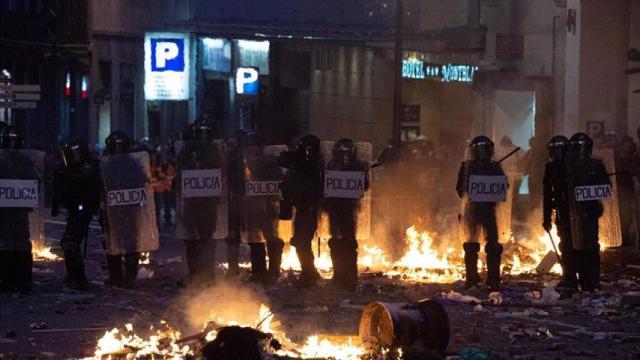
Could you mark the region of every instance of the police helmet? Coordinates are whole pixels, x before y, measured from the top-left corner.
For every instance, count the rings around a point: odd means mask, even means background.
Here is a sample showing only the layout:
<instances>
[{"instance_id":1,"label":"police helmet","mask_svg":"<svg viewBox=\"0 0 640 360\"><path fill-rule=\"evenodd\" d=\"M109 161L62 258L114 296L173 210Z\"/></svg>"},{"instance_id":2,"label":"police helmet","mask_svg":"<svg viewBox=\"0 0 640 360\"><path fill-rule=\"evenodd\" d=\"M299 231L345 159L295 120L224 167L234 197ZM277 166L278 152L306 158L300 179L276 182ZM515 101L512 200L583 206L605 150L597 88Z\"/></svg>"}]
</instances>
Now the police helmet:
<instances>
[{"instance_id":1,"label":"police helmet","mask_svg":"<svg viewBox=\"0 0 640 360\"><path fill-rule=\"evenodd\" d=\"M107 154L111 155L118 154L126 153L130 152L132 142L130 137L123 131L115 131L108 136L105 141Z\"/></svg>"},{"instance_id":2,"label":"police helmet","mask_svg":"<svg viewBox=\"0 0 640 360\"><path fill-rule=\"evenodd\" d=\"M341 159L345 162L353 161L353 160L357 159L357 149L353 141L347 138L343 138L335 142L332 150L332 154L335 159Z\"/></svg>"},{"instance_id":3,"label":"police helmet","mask_svg":"<svg viewBox=\"0 0 640 360\"><path fill-rule=\"evenodd\" d=\"M306 135L299 140L297 146L297 151L302 154L305 161L309 162L318 161L320 153L320 139L313 135Z\"/></svg>"},{"instance_id":4,"label":"police helmet","mask_svg":"<svg viewBox=\"0 0 640 360\"><path fill-rule=\"evenodd\" d=\"M195 121L192 125L192 139L198 141L213 140L214 136L214 128L212 123L205 116Z\"/></svg>"},{"instance_id":5,"label":"police helmet","mask_svg":"<svg viewBox=\"0 0 640 360\"><path fill-rule=\"evenodd\" d=\"M79 139L71 139L64 143L61 147L61 155L64 165L68 167L72 167L77 165L90 158L91 154L87 143Z\"/></svg>"},{"instance_id":6,"label":"police helmet","mask_svg":"<svg viewBox=\"0 0 640 360\"><path fill-rule=\"evenodd\" d=\"M494 154L494 142L489 138L485 136L476 136L472 141L470 145L471 152L473 159L478 160L491 160Z\"/></svg>"},{"instance_id":7,"label":"police helmet","mask_svg":"<svg viewBox=\"0 0 640 360\"><path fill-rule=\"evenodd\" d=\"M263 142L261 136L254 130L246 130L241 133L239 139L239 144L241 147L256 146L262 146Z\"/></svg>"},{"instance_id":8,"label":"police helmet","mask_svg":"<svg viewBox=\"0 0 640 360\"><path fill-rule=\"evenodd\" d=\"M571 137L569 141L570 149L573 155L579 158L583 159L590 158L592 154L593 146L593 140L585 133L580 132L575 134Z\"/></svg>"},{"instance_id":9,"label":"police helmet","mask_svg":"<svg viewBox=\"0 0 640 360\"><path fill-rule=\"evenodd\" d=\"M568 149L569 145L569 140L565 136L561 135L557 135L552 138L547 145L547 149L551 160L559 160L563 159L564 155Z\"/></svg>"},{"instance_id":10,"label":"police helmet","mask_svg":"<svg viewBox=\"0 0 640 360\"><path fill-rule=\"evenodd\" d=\"M10 125L6 125L3 129L0 129L0 149L7 150L20 150L23 146L23 138L15 127Z\"/></svg>"}]
</instances>

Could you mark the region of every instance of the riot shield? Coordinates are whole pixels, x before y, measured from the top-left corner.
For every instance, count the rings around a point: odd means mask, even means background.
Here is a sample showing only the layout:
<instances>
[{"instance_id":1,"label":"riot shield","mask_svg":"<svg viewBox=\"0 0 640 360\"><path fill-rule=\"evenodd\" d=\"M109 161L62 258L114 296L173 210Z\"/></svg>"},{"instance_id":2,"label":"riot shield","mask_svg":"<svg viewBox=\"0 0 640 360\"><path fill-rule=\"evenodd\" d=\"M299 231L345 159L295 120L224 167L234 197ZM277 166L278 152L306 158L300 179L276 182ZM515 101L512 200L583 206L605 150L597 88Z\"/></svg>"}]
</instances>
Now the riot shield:
<instances>
[{"instance_id":1,"label":"riot shield","mask_svg":"<svg viewBox=\"0 0 640 360\"><path fill-rule=\"evenodd\" d=\"M244 186L240 189L241 193L239 197L239 224L240 238L243 243L259 243L267 241L269 237L280 238L289 234L280 234L281 230L285 230L286 226L281 225L279 220L280 186L284 171L278 166L276 157L288 149L286 145L265 146L261 155L251 157L244 154L243 159L243 174Z\"/></svg>"},{"instance_id":2,"label":"riot shield","mask_svg":"<svg viewBox=\"0 0 640 360\"><path fill-rule=\"evenodd\" d=\"M214 141L204 147L193 141L176 143L177 157L177 169L174 183L176 195L176 236L180 239L186 240L195 239L222 239L228 237L228 177L226 173L226 149L222 141Z\"/></svg>"},{"instance_id":3,"label":"riot shield","mask_svg":"<svg viewBox=\"0 0 640 360\"><path fill-rule=\"evenodd\" d=\"M43 217L44 211L44 153L33 150L26 150L14 151L0 150L0 250L8 250L27 251L31 248L29 240L44 242L44 233Z\"/></svg>"},{"instance_id":4,"label":"riot shield","mask_svg":"<svg viewBox=\"0 0 640 360\"><path fill-rule=\"evenodd\" d=\"M154 194L151 184L151 174L148 152L137 152L126 154L108 155L103 157L100 164L104 184L105 196L104 201L107 215L106 230L106 250L108 255L118 255L130 252L149 252L159 248L159 236L156 223Z\"/></svg>"},{"instance_id":5,"label":"riot shield","mask_svg":"<svg viewBox=\"0 0 640 360\"><path fill-rule=\"evenodd\" d=\"M496 209L496 213L498 229L499 243L508 243L511 239L513 233L512 230L512 222L513 204L515 197L518 195L518 191L523 178L523 176L518 166L518 156L513 156L504 160L501 164L503 171L507 177L509 186L507 192L506 200L497 204ZM500 159L515 149L515 147L504 147L497 150L494 159Z\"/></svg>"},{"instance_id":6,"label":"riot shield","mask_svg":"<svg viewBox=\"0 0 640 360\"><path fill-rule=\"evenodd\" d=\"M325 201L332 198L341 199L357 199L360 195L361 190L365 190L361 186L369 176L370 171L369 166L372 160L373 154L373 148L371 143L365 142L356 142L358 160L366 165L366 173L360 171L346 172L330 170L326 168L332 157L332 149L335 141L323 141L321 144L321 161L325 170L323 182L324 194ZM356 238L359 240L365 240L370 237L371 219L370 220L371 208L371 188L372 182L369 180L369 187L358 200L358 208L356 216ZM326 208L321 212L318 230L319 237L327 239L331 238L329 218ZM352 188L348 183L355 184Z\"/></svg>"},{"instance_id":7,"label":"riot shield","mask_svg":"<svg viewBox=\"0 0 640 360\"><path fill-rule=\"evenodd\" d=\"M613 247L618 247L622 245L622 237L620 217L619 211L617 183L613 177L611 181L613 192L613 196L601 201L605 211L599 221L599 241L602 248ZM593 157L601 160L605 166L607 173L612 174L616 172L615 167L615 163L613 150L608 148L593 149Z\"/></svg>"}]
</instances>

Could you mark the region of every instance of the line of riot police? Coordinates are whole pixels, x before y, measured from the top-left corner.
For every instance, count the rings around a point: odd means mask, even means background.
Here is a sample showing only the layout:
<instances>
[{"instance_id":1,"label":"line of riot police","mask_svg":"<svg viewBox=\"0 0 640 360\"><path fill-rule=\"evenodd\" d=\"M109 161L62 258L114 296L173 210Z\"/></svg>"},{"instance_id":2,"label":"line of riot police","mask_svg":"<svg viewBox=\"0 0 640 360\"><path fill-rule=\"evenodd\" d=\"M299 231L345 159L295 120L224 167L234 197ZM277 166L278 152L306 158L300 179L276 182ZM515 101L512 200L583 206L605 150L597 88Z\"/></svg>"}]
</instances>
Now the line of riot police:
<instances>
[{"instance_id":1,"label":"line of riot police","mask_svg":"<svg viewBox=\"0 0 640 360\"><path fill-rule=\"evenodd\" d=\"M593 141L585 133L577 133L569 139L563 136L554 136L547 146L550 158L545 167L543 186L543 229L548 232L552 229L552 220L556 224L560 240L561 261L563 276L558 288L570 291L578 290L578 286L583 291L593 291L599 288L600 265L599 220L603 215L602 200L611 194L611 184L602 160L592 158ZM465 288L478 286L481 281L477 267L481 236L486 240L485 250L487 257L487 277L485 282L489 291L498 291L500 283L500 268L503 245L499 243L496 214L496 205L505 200L504 185L508 186L507 179L499 161L493 161L494 142L484 136L478 136L470 143L471 159L461 163L456 189L463 202L460 218L465 240L463 245L466 274ZM592 196L580 196L587 192ZM598 187L606 190L597 191Z\"/></svg>"},{"instance_id":2,"label":"line of riot police","mask_svg":"<svg viewBox=\"0 0 640 360\"><path fill-rule=\"evenodd\" d=\"M251 260L251 281L268 284L278 281L285 242L280 221L293 219L293 237L290 244L296 248L302 269L297 285L301 288L314 286L320 278L310 242L319 235L328 238L335 269L333 283L341 288L354 289L357 283L357 240L363 223L359 217L370 204L362 205L369 186L368 161L359 160L358 144L348 139L323 143L313 135L303 137L292 152L282 145L267 146L254 130L242 131L227 139L216 139L213 125L204 118L192 123L185 139L176 145L176 174L173 185L176 192L176 236L185 243L188 274L180 284L184 286L204 286L215 280L217 240L224 239L226 243L228 274L233 276L239 273L239 249L241 242L249 245ZM106 149L100 161L92 155L86 143L78 139L67 140L60 148L62 164L55 174L52 215L57 216L66 208L66 226L61 242L67 273L66 285L72 289L85 290L89 288L82 250L83 241L87 241L91 220L97 215L105 235L104 244L108 274L106 284L118 287L133 287L136 281L141 253L158 250L159 240L148 151L136 151L131 138L123 131L114 131L105 141ZM31 281L31 239L36 235L42 237L31 229L34 211L40 216L37 222L43 222L42 204L18 205L0 197L1 231L0 238L1 288L10 291L20 288L29 289ZM0 134L0 185L23 187L30 181L42 184L32 158L20 150L22 138L12 126ZM325 181L325 174L331 174L330 181Z\"/></svg>"}]
</instances>

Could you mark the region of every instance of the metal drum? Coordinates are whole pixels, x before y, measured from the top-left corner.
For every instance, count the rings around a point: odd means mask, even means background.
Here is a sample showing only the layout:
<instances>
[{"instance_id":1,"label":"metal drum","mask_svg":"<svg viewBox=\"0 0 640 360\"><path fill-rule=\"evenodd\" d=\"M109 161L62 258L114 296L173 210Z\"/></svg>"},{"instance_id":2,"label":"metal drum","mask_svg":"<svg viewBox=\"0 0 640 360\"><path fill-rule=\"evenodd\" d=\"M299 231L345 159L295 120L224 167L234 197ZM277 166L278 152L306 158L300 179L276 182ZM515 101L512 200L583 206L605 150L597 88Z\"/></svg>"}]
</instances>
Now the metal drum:
<instances>
[{"instance_id":1,"label":"metal drum","mask_svg":"<svg viewBox=\"0 0 640 360\"><path fill-rule=\"evenodd\" d=\"M420 349L433 349L444 353L449 343L450 329L448 316L443 306L437 302L430 300L423 300L413 304L393 304L378 302L369 303L363 311L359 327L359 334L363 344L370 348L376 348L381 346L389 348L410 347Z\"/></svg>"}]
</instances>

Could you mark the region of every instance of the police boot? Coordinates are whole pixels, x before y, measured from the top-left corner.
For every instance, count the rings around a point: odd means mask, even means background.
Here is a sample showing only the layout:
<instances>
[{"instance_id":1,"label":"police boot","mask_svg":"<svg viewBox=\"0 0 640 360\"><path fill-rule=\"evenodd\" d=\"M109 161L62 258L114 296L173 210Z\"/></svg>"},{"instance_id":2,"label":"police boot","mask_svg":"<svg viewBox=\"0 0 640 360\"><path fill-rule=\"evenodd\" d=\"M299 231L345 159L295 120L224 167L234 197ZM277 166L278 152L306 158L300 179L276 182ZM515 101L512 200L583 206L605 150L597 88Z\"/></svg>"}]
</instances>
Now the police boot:
<instances>
[{"instance_id":1,"label":"police boot","mask_svg":"<svg viewBox=\"0 0 640 360\"><path fill-rule=\"evenodd\" d=\"M22 294L26 294L31 292L32 286L32 276L33 260L31 251L16 251L15 254L17 266L15 275L16 285L17 290Z\"/></svg>"},{"instance_id":2,"label":"police boot","mask_svg":"<svg viewBox=\"0 0 640 360\"><path fill-rule=\"evenodd\" d=\"M345 265L344 267L345 255L344 248L342 245L342 239L334 238L329 239L329 245L333 271L332 282L335 286L339 286L345 277Z\"/></svg>"},{"instance_id":3,"label":"police boot","mask_svg":"<svg viewBox=\"0 0 640 360\"><path fill-rule=\"evenodd\" d=\"M296 285L299 288L307 288L315 286L321 277L317 270L315 266L313 253L310 244L307 248L300 247L296 247L296 252L300 262L301 266L301 273Z\"/></svg>"},{"instance_id":4,"label":"police boot","mask_svg":"<svg viewBox=\"0 0 640 360\"><path fill-rule=\"evenodd\" d=\"M66 284L69 288L77 290L88 290L88 282L86 278L83 260L78 243L67 238L65 236L62 241L62 247L64 251L64 258L67 275L67 279Z\"/></svg>"},{"instance_id":5,"label":"police boot","mask_svg":"<svg viewBox=\"0 0 640 360\"><path fill-rule=\"evenodd\" d=\"M580 250L581 263L579 272L581 291L592 292L599 288L599 273L600 269L599 258L599 250L597 249Z\"/></svg>"},{"instance_id":6,"label":"police boot","mask_svg":"<svg viewBox=\"0 0 640 360\"><path fill-rule=\"evenodd\" d=\"M486 283L488 290L492 292L499 290L500 282L500 271L501 257L503 249L502 245L496 242L491 242L486 244L485 249L487 256L487 279Z\"/></svg>"},{"instance_id":7,"label":"police boot","mask_svg":"<svg viewBox=\"0 0 640 360\"><path fill-rule=\"evenodd\" d=\"M136 252L132 252L130 253L126 253L124 257L125 261L124 286L133 288L137 277L139 266L140 257L140 253Z\"/></svg>"},{"instance_id":8,"label":"police boot","mask_svg":"<svg viewBox=\"0 0 640 360\"><path fill-rule=\"evenodd\" d=\"M592 276L593 286L595 290L600 289L600 250L598 245L598 249L596 249L592 250L591 258L592 260Z\"/></svg>"},{"instance_id":9,"label":"police boot","mask_svg":"<svg viewBox=\"0 0 640 360\"><path fill-rule=\"evenodd\" d=\"M201 263L200 259L201 255L201 248L198 243L198 239L190 239L184 241L185 245L185 249L187 266L187 273L186 277L178 282L178 286L185 288L191 286L198 281L197 279L202 270L201 269Z\"/></svg>"},{"instance_id":10,"label":"police boot","mask_svg":"<svg viewBox=\"0 0 640 360\"><path fill-rule=\"evenodd\" d=\"M465 289L475 287L481 284L481 280L478 271L477 262L478 264L478 254L480 250L480 244L478 243L468 242L463 244L464 254L464 258L466 274L465 285Z\"/></svg>"},{"instance_id":11,"label":"police boot","mask_svg":"<svg viewBox=\"0 0 640 360\"><path fill-rule=\"evenodd\" d=\"M358 256L357 245L353 246L345 246L344 253L344 263L342 287L347 290L351 291L355 291L357 289L358 279L358 268L357 262Z\"/></svg>"},{"instance_id":12,"label":"police boot","mask_svg":"<svg viewBox=\"0 0 640 360\"><path fill-rule=\"evenodd\" d=\"M572 248L565 246L561 244L562 258L561 257L562 265L562 278L556 287L558 290L562 290L568 292L572 292L578 289L578 283L576 275L577 272L576 267L576 263L575 252Z\"/></svg>"},{"instance_id":13,"label":"police boot","mask_svg":"<svg viewBox=\"0 0 640 360\"><path fill-rule=\"evenodd\" d=\"M109 274L109 278L106 282L107 285L119 287L123 285L124 278L122 256L120 255L107 255L107 265Z\"/></svg>"},{"instance_id":14,"label":"police boot","mask_svg":"<svg viewBox=\"0 0 640 360\"><path fill-rule=\"evenodd\" d=\"M271 241L267 243L267 247L269 262L267 281L268 283L272 284L276 283L280 276L281 269L282 255L284 246L284 242L282 240L278 241Z\"/></svg>"},{"instance_id":15,"label":"police boot","mask_svg":"<svg viewBox=\"0 0 640 360\"><path fill-rule=\"evenodd\" d=\"M251 273L250 282L264 282L267 274L266 252L265 243L249 243L250 248L251 268Z\"/></svg>"}]
</instances>

